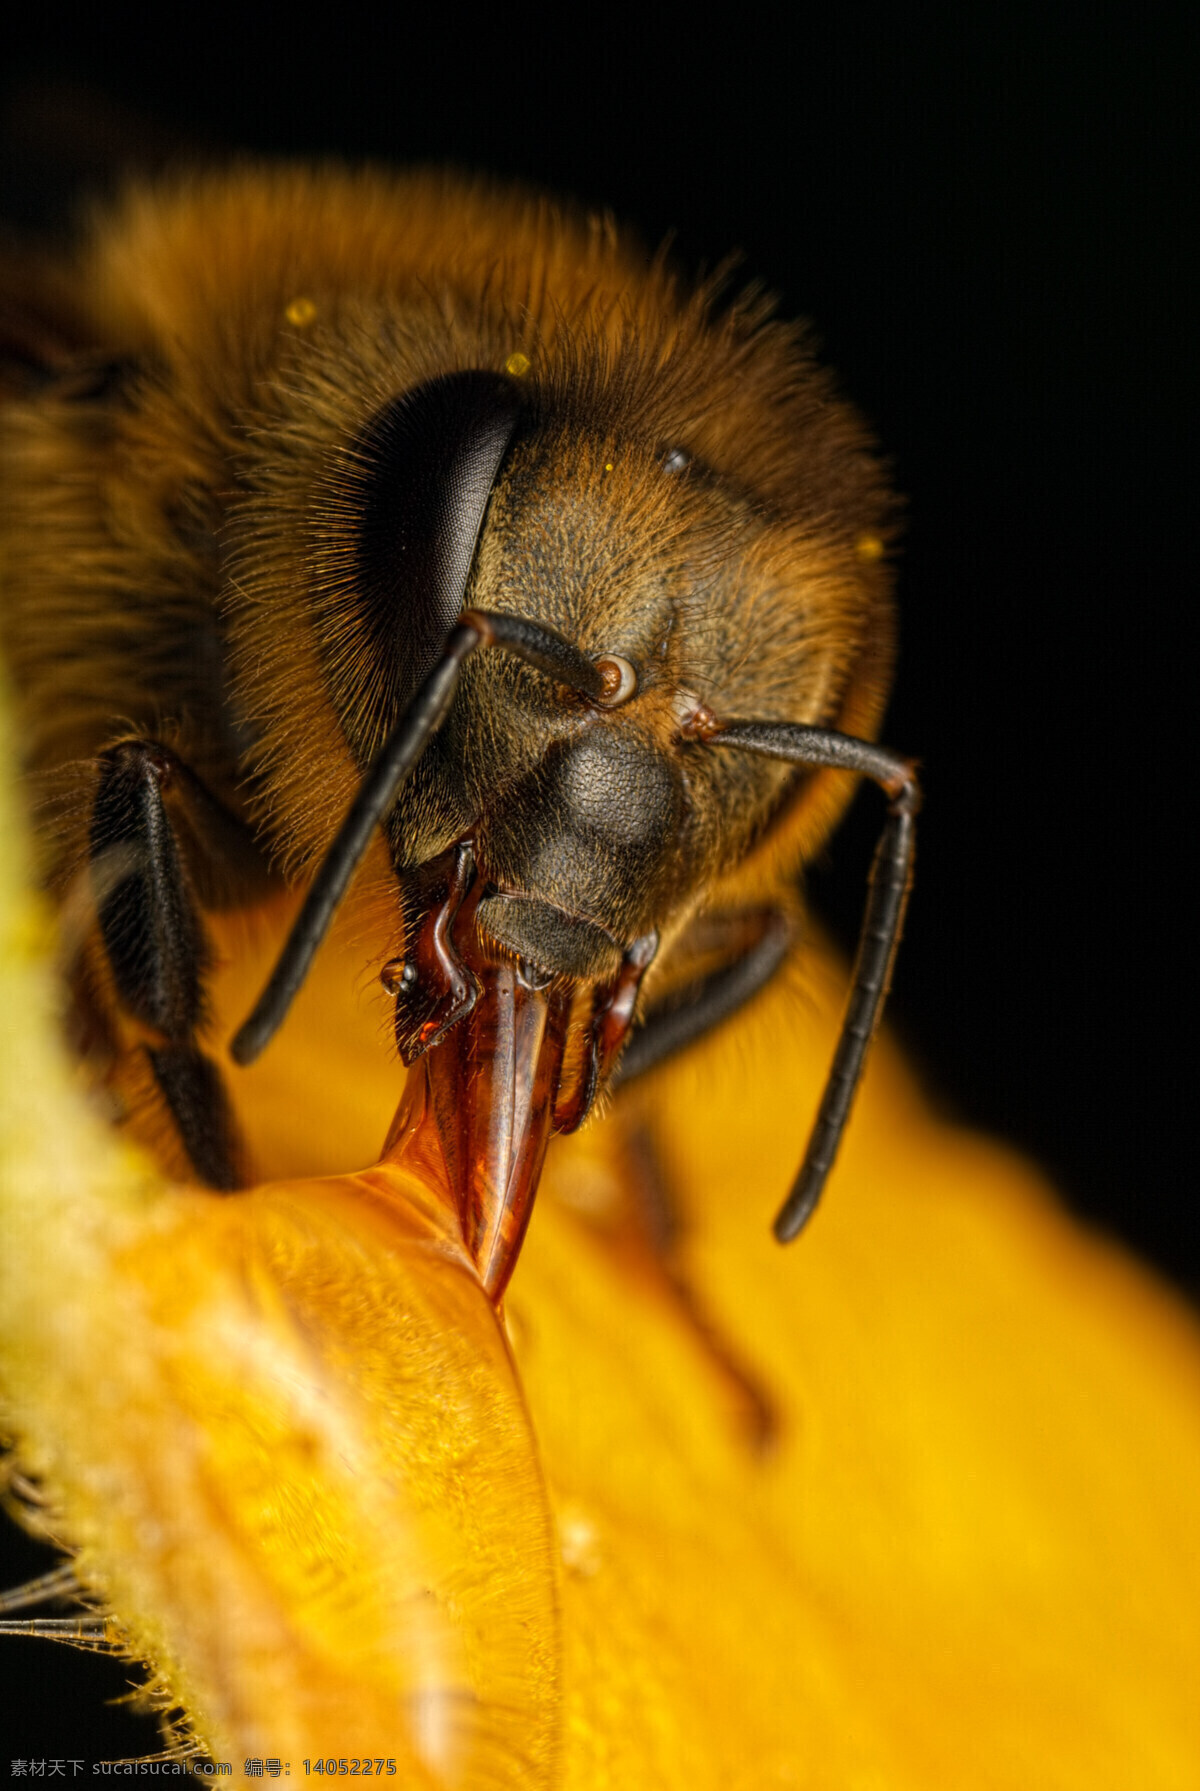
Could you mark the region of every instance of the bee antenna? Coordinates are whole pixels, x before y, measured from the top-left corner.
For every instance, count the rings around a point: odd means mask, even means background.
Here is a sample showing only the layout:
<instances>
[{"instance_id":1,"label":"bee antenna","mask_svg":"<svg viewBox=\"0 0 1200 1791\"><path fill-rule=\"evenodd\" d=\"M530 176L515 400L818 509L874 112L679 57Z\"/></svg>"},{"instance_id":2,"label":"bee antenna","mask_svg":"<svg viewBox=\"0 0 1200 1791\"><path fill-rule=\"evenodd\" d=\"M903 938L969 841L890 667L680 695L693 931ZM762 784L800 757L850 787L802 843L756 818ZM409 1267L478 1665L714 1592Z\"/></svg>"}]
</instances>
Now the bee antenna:
<instances>
[{"instance_id":1,"label":"bee antenna","mask_svg":"<svg viewBox=\"0 0 1200 1791\"><path fill-rule=\"evenodd\" d=\"M888 818L876 848L854 966L851 991L829 1075L801 1168L774 1222L774 1235L782 1243L794 1240L813 1214L832 1168L887 995L911 886L915 844L915 818L921 803L913 762L871 743L830 730L787 723L734 721L720 724L705 736L714 744L732 746L814 769L833 768L867 775L890 796Z\"/></svg>"},{"instance_id":2,"label":"bee antenna","mask_svg":"<svg viewBox=\"0 0 1200 1791\"><path fill-rule=\"evenodd\" d=\"M464 662L476 649L490 644L515 654L561 684L566 684L593 701L603 702L609 685L601 669L578 648L551 629L514 615L466 609L442 649L441 656L386 739L320 866L260 998L230 1044L231 1056L242 1066L255 1061L283 1021L378 826L389 813L409 775L448 714Z\"/></svg>"}]
</instances>

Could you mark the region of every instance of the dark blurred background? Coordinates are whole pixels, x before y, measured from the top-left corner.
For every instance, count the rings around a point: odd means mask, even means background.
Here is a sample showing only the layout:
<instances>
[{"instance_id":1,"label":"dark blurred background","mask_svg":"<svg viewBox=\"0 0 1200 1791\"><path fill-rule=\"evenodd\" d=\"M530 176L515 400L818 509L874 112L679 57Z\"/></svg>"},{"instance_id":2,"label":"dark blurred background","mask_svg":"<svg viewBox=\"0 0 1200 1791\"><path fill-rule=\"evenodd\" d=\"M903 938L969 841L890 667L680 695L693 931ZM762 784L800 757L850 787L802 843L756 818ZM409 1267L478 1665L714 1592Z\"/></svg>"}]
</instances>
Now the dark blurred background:
<instances>
[{"instance_id":1,"label":"dark blurred background","mask_svg":"<svg viewBox=\"0 0 1200 1791\"><path fill-rule=\"evenodd\" d=\"M681 263L713 265L735 246L788 312L812 318L828 359L890 453L909 514L900 579L902 659L885 737L924 762L927 799L916 893L891 1015L943 1107L1032 1153L1078 1211L1128 1240L1194 1294L1200 1279L1192 1173L1182 1113L1194 1082L1192 874L1186 874L1195 674L1186 618L1196 606L1195 428L1200 402L1194 249L1200 17L1195 8L866 5L739 8L711 27L675 11L664 24L634 22L606 9L558 10L556 26L509 7L483 17L338 6L310 36L296 14L141 16L135 31L109 9L66 27L43 7L6 35L0 216L31 224L59 214L77 187L126 157L152 161L177 147L459 163L556 189L633 221L653 246L670 231ZM866 795L813 882L821 907L849 942L880 811ZM72 1739L92 1691L66 1693L44 1740L58 1754L146 1748L123 1716L125 1739Z\"/></svg>"}]
</instances>

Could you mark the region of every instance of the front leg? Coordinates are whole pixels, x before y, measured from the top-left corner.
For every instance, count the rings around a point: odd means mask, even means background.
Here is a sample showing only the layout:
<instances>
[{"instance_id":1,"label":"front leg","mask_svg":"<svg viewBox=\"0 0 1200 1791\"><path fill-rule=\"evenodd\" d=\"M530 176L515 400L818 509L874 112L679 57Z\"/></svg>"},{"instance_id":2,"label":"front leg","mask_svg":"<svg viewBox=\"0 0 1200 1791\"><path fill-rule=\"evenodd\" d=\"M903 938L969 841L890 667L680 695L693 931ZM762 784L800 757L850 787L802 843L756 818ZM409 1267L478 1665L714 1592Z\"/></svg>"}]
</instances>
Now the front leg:
<instances>
[{"instance_id":1,"label":"front leg","mask_svg":"<svg viewBox=\"0 0 1200 1791\"><path fill-rule=\"evenodd\" d=\"M90 854L101 936L119 1002L149 1035L144 1045L157 1083L196 1175L215 1190L230 1191L244 1185L241 1143L219 1070L198 1047L197 1036L205 1017L204 983L211 957L178 838L177 822L184 821L202 850L233 844L246 859L253 852L244 830L170 750L152 741L126 740L102 754L90 828Z\"/></svg>"}]
</instances>

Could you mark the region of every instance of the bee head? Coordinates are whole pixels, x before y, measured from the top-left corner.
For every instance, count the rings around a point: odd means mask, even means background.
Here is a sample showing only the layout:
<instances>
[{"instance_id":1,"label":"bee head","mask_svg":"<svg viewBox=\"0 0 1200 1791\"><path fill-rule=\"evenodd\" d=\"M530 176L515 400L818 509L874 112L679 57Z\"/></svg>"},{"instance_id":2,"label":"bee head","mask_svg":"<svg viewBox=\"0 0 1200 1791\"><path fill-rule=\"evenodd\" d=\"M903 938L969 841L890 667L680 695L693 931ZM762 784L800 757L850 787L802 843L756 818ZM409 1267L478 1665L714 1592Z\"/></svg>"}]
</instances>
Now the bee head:
<instances>
[{"instance_id":1,"label":"bee head","mask_svg":"<svg viewBox=\"0 0 1200 1791\"><path fill-rule=\"evenodd\" d=\"M348 745L364 773L434 663L464 606L520 618L564 637L592 660L626 667L618 701L596 702L512 654L479 654L465 665L456 699L386 821L393 862L403 876L470 832L487 887L477 923L496 943L548 974L606 979L633 938L671 926L768 831L795 776L772 762L706 753L683 723L697 705L825 723L836 717L845 692L845 645L824 621L820 593L798 604L795 560L814 560L814 546L735 480L664 437L665 420L633 377L582 386L563 376L541 384L477 368L435 377L386 404L362 433L350 458L357 484L354 591L340 601L326 656L327 677Z\"/></svg>"},{"instance_id":2,"label":"bee head","mask_svg":"<svg viewBox=\"0 0 1200 1791\"><path fill-rule=\"evenodd\" d=\"M792 823L830 770L866 771L894 798L863 938L880 962L856 981L845 1050L856 1066L831 1081L829 1125L819 1131L781 1223L790 1237L816 1202L882 996L907 889L916 794L909 766L830 725L875 716L889 654L877 580L858 563L844 517L862 442L812 463L813 424L791 475L804 500L787 504L788 478L736 476L739 446L752 473L754 441L708 429L718 454L700 458L649 401L654 365L642 365L643 381L525 384L485 368L438 374L383 405L338 465L337 550L312 588L315 629L335 716L364 781L324 860L267 990L232 1046L236 1058L250 1062L278 1024L377 826L385 829L404 913L405 957L384 967L402 1057L425 1067L406 1094L388 1146L403 1150L419 1112L431 1114L470 1248L496 1298L511 1270L549 1132L574 1130L607 1082L634 1023L643 973L720 883ZM507 1114L499 1148L491 1111Z\"/></svg>"}]
</instances>

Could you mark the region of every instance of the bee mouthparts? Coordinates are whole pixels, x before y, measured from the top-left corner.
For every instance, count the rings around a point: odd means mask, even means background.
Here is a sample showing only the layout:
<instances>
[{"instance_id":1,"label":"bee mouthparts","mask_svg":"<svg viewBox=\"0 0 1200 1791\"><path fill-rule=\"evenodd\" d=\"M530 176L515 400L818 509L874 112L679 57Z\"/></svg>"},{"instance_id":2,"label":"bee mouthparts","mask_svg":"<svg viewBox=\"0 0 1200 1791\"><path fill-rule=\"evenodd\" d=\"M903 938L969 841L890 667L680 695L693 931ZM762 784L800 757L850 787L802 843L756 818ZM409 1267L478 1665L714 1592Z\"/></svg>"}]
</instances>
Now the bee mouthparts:
<instances>
[{"instance_id":1,"label":"bee mouthparts","mask_svg":"<svg viewBox=\"0 0 1200 1791\"><path fill-rule=\"evenodd\" d=\"M658 946L654 934L638 940L623 955L611 940L617 961L612 974L602 983L563 974L542 977L521 958L496 950L476 923L487 881L477 870L471 841L463 841L420 872L422 907L402 969L388 965L384 981L396 1001L396 1037L409 1074L385 1147L385 1158L418 1170L456 1210L464 1241L489 1296L498 1304L513 1270L526 1230L551 1133L571 1132L583 1122L610 1074L631 1027L641 980Z\"/></svg>"}]
</instances>

